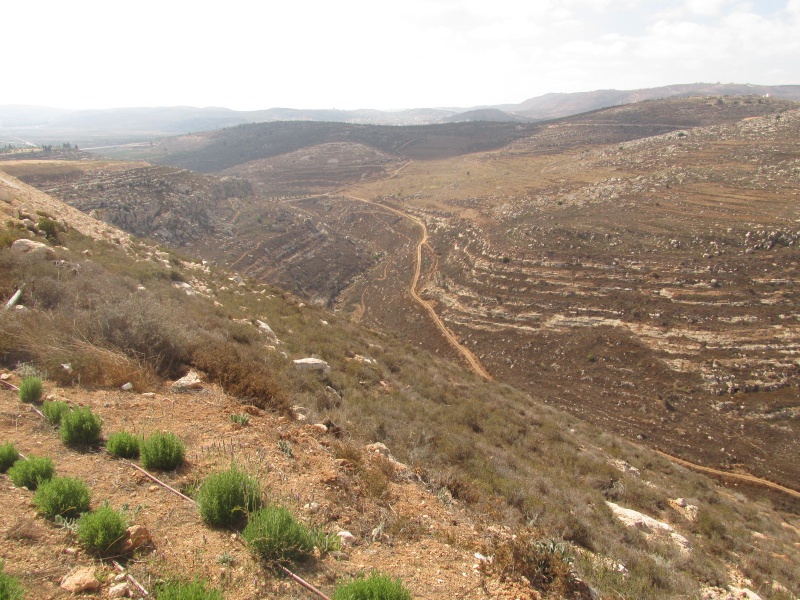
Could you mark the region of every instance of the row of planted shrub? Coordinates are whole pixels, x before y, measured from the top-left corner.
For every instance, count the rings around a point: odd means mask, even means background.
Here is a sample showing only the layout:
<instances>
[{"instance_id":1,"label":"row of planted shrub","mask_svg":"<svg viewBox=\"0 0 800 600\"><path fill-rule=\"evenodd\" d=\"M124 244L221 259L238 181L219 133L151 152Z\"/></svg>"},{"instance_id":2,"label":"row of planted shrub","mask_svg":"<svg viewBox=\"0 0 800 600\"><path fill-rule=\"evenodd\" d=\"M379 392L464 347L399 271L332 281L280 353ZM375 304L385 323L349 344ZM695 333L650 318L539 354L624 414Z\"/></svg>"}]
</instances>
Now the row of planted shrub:
<instances>
[{"instance_id":1,"label":"row of planted shrub","mask_svg":"<svg viewBox=\"0 0 800 600\"><path fill-rule=\"evenodd\" d=\"M340 548L339 536L327 534L320 528L310 528L298 521L286 507L264 503L259 481L232 465L230 469L209 475L198 490L196 499L203 521L213 527L226 527L240 530L250 552L269 566L286 565L309 558L316 547L323 554ZM124 538L127 522L125 514L105 504L94 512L89 513L90 491L81 480L65 477L53 478L54 468L50 458L32 457L24 461L17 461L18 452L10 445L0 447L0 468L7 455L9 474L15 484L37 490L34 503L42 514L50 518L77 518L77 538L91 551L101 556L117 551L119 541ZM157 432L146 438L122 431L111 434L105 444L109 453L120 458L133 459L139 457L146 469L173 470L183 463L186 448L178 437L168 432ZM101 441L102 420L88 408L71 409L65 401L44 401L41 412L54 425L59 426L61 440L68 445L98 445ZM410 600L410 593L399 580L374 572L368 579L357 579L339 586L333 596L334 600L355 600L371 598L391 600ZM28 377L20 386L20 399L25 402L37 402L42 396L41 379ZM213 590L200 597L217 598Z\"/></svg>"}]
</instances>

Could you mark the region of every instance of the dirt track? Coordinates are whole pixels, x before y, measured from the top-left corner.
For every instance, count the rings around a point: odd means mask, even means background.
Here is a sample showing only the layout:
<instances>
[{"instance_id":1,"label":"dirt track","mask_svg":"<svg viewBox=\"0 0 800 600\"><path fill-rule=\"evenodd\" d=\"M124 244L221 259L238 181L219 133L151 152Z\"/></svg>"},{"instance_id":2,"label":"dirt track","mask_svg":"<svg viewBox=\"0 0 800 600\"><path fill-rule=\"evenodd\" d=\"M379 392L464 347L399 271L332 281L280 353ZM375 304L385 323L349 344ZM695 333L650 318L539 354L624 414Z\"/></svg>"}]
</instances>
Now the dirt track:
<instances>
[{"instance_id":1,"label":"dirt track","mask_svg":"<svg viewBox=\"0 0 800 600\"><path fill-rule=\"evenodd\" d=\"M484 379L492 379L491 375L472 352L461 344L456 337L446 326L429 303L417 294L417 288L421 274L422 256L422 247L428 245L428 233L427 226L422 220L395 209L373 201L347 194L347 198L372 205L393 213L411 221L420 227L422 234L416 246L415 270L409 288L409 292L413 299L426 310L430 317L447 340L465 359L473 370Z\"/></svg>"}]
</instances>

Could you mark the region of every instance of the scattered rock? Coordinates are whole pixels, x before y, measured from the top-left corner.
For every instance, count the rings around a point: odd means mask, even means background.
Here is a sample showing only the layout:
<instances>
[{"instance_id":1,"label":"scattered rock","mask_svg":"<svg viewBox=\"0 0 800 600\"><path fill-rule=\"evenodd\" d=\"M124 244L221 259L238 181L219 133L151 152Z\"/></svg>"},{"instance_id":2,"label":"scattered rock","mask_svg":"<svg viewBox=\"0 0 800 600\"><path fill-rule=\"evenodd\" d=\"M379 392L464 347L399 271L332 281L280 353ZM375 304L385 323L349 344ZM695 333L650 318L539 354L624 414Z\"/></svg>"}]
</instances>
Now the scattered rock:
<instances>
[{"instance_id":1,"label":"scattered rock","mask_svg":"<svg viewBox=\"0 0 800 600\"><path fill-rule=\"evenodd\" d=\"M127 382L121 386L121 390L124 391L130 391L133 389L133 385L131 382Z\"/></svg>"},{"instance_id":2,"label":"scattered rock","mask_svg":"<svg viewBox=\"0 0 800 600\"><path fill-rule=\"evenodd\" d=\"M195 370L191 370L187 375L175 381L172 385L172 392L185 392L195 390L199 390L203 388L203 383L201 377Z\"/></svg>"},{"instance_id":3,"label":"scattered rock","mask_svg":"<svg viewBox=\"0 0 800 600\"><path fill-rule=\"evenodd\" d=\"M311 424L311 428L322 433L327 433L328 431L328 426L323 423L316 423L312 425Z\"/></svg>"},{"instance_id":4,"label":"scattered rock","mask_svg":"<svg viewBox=\"0 0 800 600\"><path fill-rule=\"evenodd\" d=\"M97 590L101 587L101 583L97 578L93 567L78 567L69 573L61 582L60 587L72 593L78 593L89 590Z\"/></svg>"},{"instance_id":5,"label":"scattered rock","mask_svg":"<svg viewBox=\"0 0 800 600\"><path fill-rule=\"evenodd\" d=\"M330 374L330 366L326 361L315 358L303 358L301 359L297 359L293 361L297 368L301 370L312 371L320 371L324 374Z\"/></svg>"}]
</instances>

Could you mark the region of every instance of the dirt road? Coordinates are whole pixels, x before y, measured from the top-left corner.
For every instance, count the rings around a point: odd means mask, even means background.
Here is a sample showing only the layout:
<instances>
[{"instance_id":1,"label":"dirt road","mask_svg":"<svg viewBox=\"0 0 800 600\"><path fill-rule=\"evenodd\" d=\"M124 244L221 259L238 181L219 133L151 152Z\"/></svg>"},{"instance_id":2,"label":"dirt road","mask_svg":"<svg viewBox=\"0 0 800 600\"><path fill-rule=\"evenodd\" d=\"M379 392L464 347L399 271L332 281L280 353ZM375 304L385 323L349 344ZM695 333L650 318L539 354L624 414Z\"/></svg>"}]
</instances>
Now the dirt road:
<instances>
[{"instance_id":1,"label":"dirt road","mask_svg":"<svg viewBox=\"0 0 800 600\"><path fill-rule=\"evenodd\" d=\"M415 270L409 288L410 295L416 302L426 310L432 320L447 340L465 359L470 366L477 374L486 379L492 379L490 374L471 351L460 343L456 336L449 330L430 304L417 294L417 288L421 274L422 262L422 252L423 246L428 246L428 230L426 225L421 219L407 214L401 211L373 201L346 194L346 198L369 204L398 215L411 221L419 227L422 234L416 246Z\"/></svg>"}]
</instances>

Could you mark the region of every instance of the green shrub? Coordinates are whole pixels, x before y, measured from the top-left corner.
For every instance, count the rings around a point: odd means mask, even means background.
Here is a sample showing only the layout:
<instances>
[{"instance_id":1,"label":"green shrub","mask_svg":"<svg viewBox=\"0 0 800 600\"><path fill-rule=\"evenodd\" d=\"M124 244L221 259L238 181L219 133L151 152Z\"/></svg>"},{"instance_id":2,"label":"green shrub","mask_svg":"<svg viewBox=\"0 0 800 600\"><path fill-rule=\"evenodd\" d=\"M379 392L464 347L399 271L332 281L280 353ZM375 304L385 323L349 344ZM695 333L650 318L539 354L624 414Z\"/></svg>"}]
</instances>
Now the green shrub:
<instances>
[{"instance_id":1,"label":"green shrub","mask_svg":"<svg viewBox=\"0 0 800 600\"><path fill-rule=\"evenodd\" d=\"M42 396L43 390L42 380L38 377L25 377L21 382L19 388L19 395L21 402L30 403L39 402Z\"/></svg>"},{"instance_id":2,"label":"green shrub","mask_svg":"<svg viewBox=\"0 0 800 600\"><path fill-rule=\"evenodd\" d=\"M6 472L19 458L19 454L15 446L11 443L10 443L0 445L0 473Z\"/></svg>"},{"instance_id":3,"label":"green shrub","mask_svg":"<svg viewBox=\"0 0 800 600\"><path fill-rule=\"evenodd\" d=\"M40 218L37 226L40 231L44 232L47 239L54 242L59 241L59 234L61 230L61 226L58 222L46 217Z\"/></svg>"},{"instance_id":4,"label":"green shrub","mask_svg":"<svg viewBox=\"0 0 800 600\"><path fill-rule=\"evenodd\" d=\"M45 401L42 407L42 412L52 425L60 425L63 415L69 412L70 408L68 403L61 401Z\"/></svg>"},{"instance_id":5,"label":"green shrub","mask_svg":"<svg viewBox=\"0 0 800 600\"><path fill-rule=\"evenodd\" d=\"M62 441L68 445L91 445L99 443L102 424L101 419L91 411L90 407L85 407L63 414L61 419L60 436Z\"/></svg>"},{"instance_id":6,"label":"green shrub","mask_svg":"<svg viewBox=\"0 0 800 600\"><path fill-rule=\"evenodd\" d=\"M390 576L374 572L367 578L356 579L346 584L339 585L332 596L332 600L411 600L411 592L403 586L400 579L392 579Z\"/></svg>"},{"instance_id":7,"label":"green shrub","mask_svg":"<svg viewBox=\"0 0 800 600\"><path fill-rule=\"evenodd\" d=\"M171 581L161 584L157 589L157 598L160 600L224 600L222 592L216 589L207 589L205 585L202 581L196 580L192 582Z\"/></svg>"},{"instance_id":8,"label":"green shrub","mask_svg":"<svg viewBox=\"0 0 800 600\"><path fill-rule=\"evenodd\" d=\"M312 553L314 546L313 535L304 524L298 522L288 510L283 507L269 505L249 515L248 523L242 534L251 552L256 556L268 562L277 563L289 563L304 559Z\"/></svg>"},{"instance_id":9,"label":"green shrub","mask_svg":"<svg viewBox=\"0 0 800 600\"><path fill-rule=\"evenodd\" d=\"M77 536L79 540L88 550L101 556L113 555L125 537L127 526L127 519L121 511L116 511L106 503L95 511L83 514L80 518L77 525Z\"/></svg>"},{"instance_id":10,"label":"green shrub","mask_svg":"<svg viewBox=\"0 0 800 600\"><path fill-rule=\"evenodd\" d=\"M80 514L88 511L90 502L90 491L84 482L77 478L63 477L56 477L40 484L33 500L39 512L50 519L59 516L66 518L77 518Z\"/></svg>"},{"instance_id":11,"label":"green shrub","mask_svg":"<svg viewBox=\"0 0 800 600\"><path fill-rule=\"evenodd\" d=\"M207 477L200 488L196 499L199 506L201 516L206 523L213 526L231 526L242 522L248 514L258 509L261 505L261 491L258 481L252 477L232 466L229 470L212 474Z\"/></svg>"},{"instance_id":12,"label":"green shrub","mask_svg":"<svg viewBox=\"0 0 800 600\"><path fill-rule=\"evenodd\" d=\"M55 471L53 461L47 457L36 457L32 456L27 460L19 460L14 463L12 467L8 470L8 474L15 486L20 487L24 486L31 490L35 490L41 482L49 480L53 477Z\"/></svg>"},{"instance_id":13,"label":"green shrub","mask_svg":"<svg viewBox=\"0 0 800 600\"><path fill-rule=\"evenodd\" d=\"M2 560L0 560L0 600L24 600L24 590L19 584L17 578L14 577L3 572L4 564Z\"/></svg>"},{"instance_id":14,"label":"green shrub","mask_svg":"<svg viewBox=\"0 0 800 600\"><path fill-rule=\"evenodd\" d=\"M170 432L155 432L145 439L141 445L140 452L142 464L148 469L157 469L165 471L173 470L182 464L185 456L185 447L182 441L174 434Z\"/></svg>"},{"instance_id":15,"label":"green shrub","mask_svg":"<svg viewBox=\"0 0 800 600\"><path fill-rule=\"evenodd\" d=\"M110 435L106 443L106 448L109 453L120 458L137 458L140 453L140 438L132 433L125 431L120 431Z\"/></svg>"}]
</instances>

